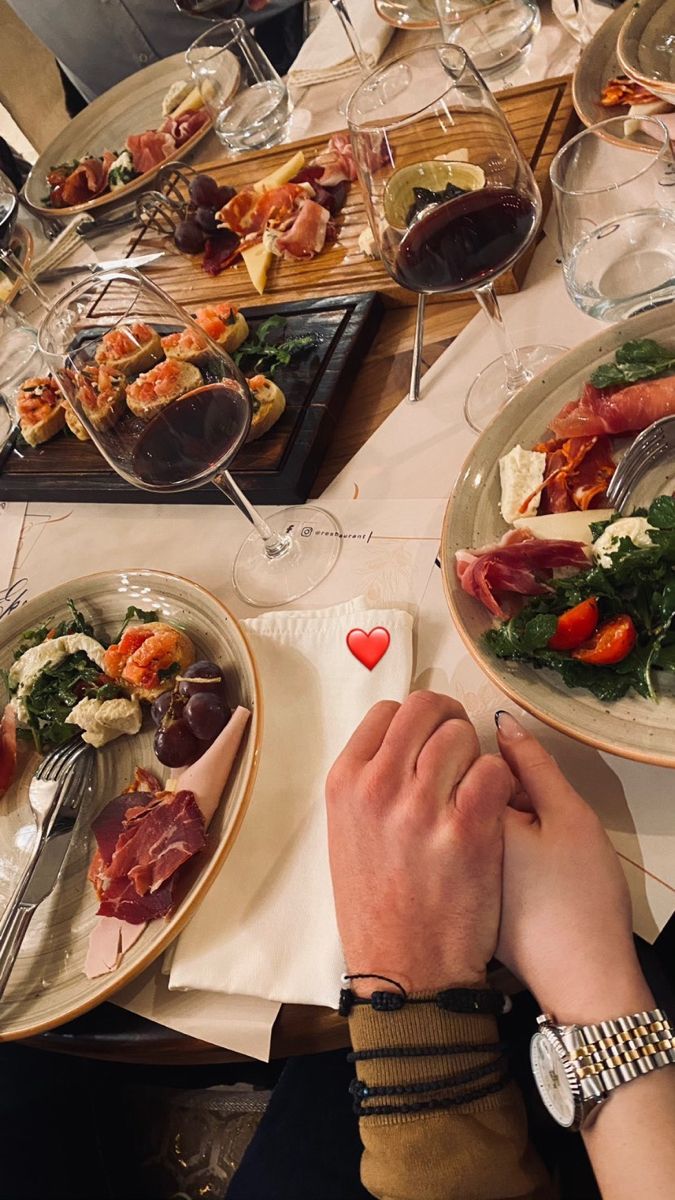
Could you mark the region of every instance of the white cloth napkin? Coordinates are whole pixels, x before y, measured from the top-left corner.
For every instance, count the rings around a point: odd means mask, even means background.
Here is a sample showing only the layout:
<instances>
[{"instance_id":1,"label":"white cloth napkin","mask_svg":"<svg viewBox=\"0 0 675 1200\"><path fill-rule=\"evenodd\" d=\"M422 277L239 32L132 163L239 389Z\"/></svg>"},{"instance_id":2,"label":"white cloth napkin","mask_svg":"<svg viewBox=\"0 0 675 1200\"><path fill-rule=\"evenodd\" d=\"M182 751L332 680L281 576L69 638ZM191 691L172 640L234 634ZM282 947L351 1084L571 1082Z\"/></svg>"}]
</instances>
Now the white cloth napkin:
<instances>
[{"instance_id":1,"label":"white cloth napkin","mask_svg":"<svg viewBox=\"0 0 675 1200\"><path fill-rule=\"evenodd\" d=\"M358 70L359 66L339 17L329 2L325 0L324 11L318 24L304 44L289 71L287 79L289 90L294 98L303 88L347 76ZM371 0L348 0L347 4L364 56L370 67L374 67L378 62L393 34L393 28L380 19Z\"/></svg>"},{"instance_id":2,"label":"white cloth napkin","mask_svg":"<svg viewBox=\"0 0 675 1200\"><path fill-rule=\"evenodd\" d=\"M324 784L330 766L367 710L380 699L404 700L410 688L412 665L412 616L397 609L369 609L363 600L319 611L271 613L245 622L262 682L264 731L259 773L251 804L236 842L223 870L177 943L170 971L170 987L254 996L282 1002L336 1006L343 963L334 909L327 850ZM368 632L378 625L389 629L391 640L387 652L371 672L357 661L347 648L346 636L353 627Z\"/></svg>"}]
</instances>

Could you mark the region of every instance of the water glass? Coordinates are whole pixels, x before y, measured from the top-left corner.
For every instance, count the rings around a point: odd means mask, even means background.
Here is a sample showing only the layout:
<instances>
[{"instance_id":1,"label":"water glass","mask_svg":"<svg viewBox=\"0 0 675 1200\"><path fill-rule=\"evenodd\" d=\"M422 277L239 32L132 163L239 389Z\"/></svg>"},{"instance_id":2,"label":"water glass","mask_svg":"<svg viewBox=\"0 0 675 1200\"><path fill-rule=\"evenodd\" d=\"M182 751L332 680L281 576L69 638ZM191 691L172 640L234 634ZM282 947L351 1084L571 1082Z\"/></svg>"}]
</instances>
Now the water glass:
<instances>
[{"instance_id":1,"label":"water glass","mask_svg":"<svg viewBox=\"0 0 675 1200\"><path fill-rule=\"evenodd\" d=\"M528 52L534 37L541 27L541 17L536 0L435 0L442 35L447 42L461 46L470 57L475 67L484 75L507 74L515 70Z\"/></svg>"},{"instance_id":2,"label":"water glass","mask_svg":"<svg viewBox=\"0 0 675 1200\"><path fill-rule=\"evenodd\" d=\"M237 18L214 25L197 38L186 52L186 61L214 123L214 128L220 140L231 152L236 153L273 146L284 137L290 114L287 89L267 57L251 36L243 20Z\"/></svg>"},{"instance_id":3,"label":"water glass","mask_svg":"<svg viewBox=\"0 0 675 1200\"><path fill-rule=\"evenodd\" d=\"M635 121L619 116L590 127L571 140L558 152L550 168L556 207L565 281L570 296L577 306L593 317L611 322L675 299L675 162L666 126L657 117L645 117Z\"/></svg>"}]
</instances>

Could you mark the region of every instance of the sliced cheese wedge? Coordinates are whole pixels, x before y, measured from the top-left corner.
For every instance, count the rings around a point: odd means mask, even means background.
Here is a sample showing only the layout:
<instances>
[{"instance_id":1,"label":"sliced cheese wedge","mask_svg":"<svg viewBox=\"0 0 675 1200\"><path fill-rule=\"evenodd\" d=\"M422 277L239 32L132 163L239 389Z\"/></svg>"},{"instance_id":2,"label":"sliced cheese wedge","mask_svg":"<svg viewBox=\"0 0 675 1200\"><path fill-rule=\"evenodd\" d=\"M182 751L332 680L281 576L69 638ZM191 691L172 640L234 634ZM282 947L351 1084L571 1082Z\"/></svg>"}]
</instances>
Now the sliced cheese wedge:
<instances>
[{"instance_id":1,"label":"sliced cheese wedge","mask_svg":"<svg viewBox=\"0 0 675 1200\"><path fill-rule=\"evenodd\" d=\"M256 192L262 192L269 189L282 186L293 178L305 165L305 157L302 151L298 151L295 155L270 174L253 185Z\"/></svg>"},{"instance_id":2,"label":"sliced cheese wedge","mask_svg":"<svg viewBox=\"0 0 675 1200\"><path fill-rule=\"evenodd\" d=\"M591 523L607 521L614 515L614 509L598 509L597 510L577 511L519 518L512 522L515 528L529 531L534 537L541 539L568 540L591 544L592 540L590 528Z\"/></svg>"},{"instance_id":3,"label":"sliced cheese wedge","mask_svg":"<svg viewBox=\"0 0 675 1200\"><path fill-rule=\"evenodd\" d=\"M197 111L204 106L204 99L198 87L194 87L175 109L171 111L170 116L176 118L187 112Z\"/></svg>"},{"instance_id":4,"label":"sliced cheese wedge","mask_svg":"<svg viewBox=\"0 0 675 1200\"><path fill-rule=\"evenodd\" d=\"M274 256L271 250L260 243L242 252L242 257L252 283L255 289L262 295L265 289L269 268Z\"/></svg>"}]
</instances>

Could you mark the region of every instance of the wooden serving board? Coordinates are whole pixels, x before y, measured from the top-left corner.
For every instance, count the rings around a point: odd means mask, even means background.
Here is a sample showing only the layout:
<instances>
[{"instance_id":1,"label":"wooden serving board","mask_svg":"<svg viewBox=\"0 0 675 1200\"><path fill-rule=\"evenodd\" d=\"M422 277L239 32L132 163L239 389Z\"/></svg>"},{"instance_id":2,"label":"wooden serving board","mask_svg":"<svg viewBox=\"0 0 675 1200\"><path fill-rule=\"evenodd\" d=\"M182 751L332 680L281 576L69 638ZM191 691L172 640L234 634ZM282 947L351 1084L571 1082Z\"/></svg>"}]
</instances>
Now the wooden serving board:
<instances>
[{"instance_id":1,"label":"wooden serving board","mask_svg":"<svg viewBox=\"0 0 675 1200\"><path fill-rule=\"evenodd\" d=\"M359 367L375 336L383 310L379 298L374 292L277 304L274 311L285 319L286 337L314 331L318 346L275 373L274 378L286 395L287 409L270 431L257 441L243 447L236 457L231 473L253 503L283 505L304 502L316 476L336 422ZM0 472L0 500L46 500L66 502L118 502L227 503L223 494L213 484L168 495L135 488L112 470L91 441L80 442L65 430L43 446L32 448L22 445L11 452ZM245 306L245 312L251 331L271 314L267 308Z\"/></svg>"},{"instance_id":2,"label":"wooden serving board","mask_svg":"<svg viewBox=\"0 0 675 1200\"><path fill-rule=\"evenodd\" d=\"M213 278L202 271L201 258L179 254L168 237L145 229L133 240L128 253L155 249L170 250L169 255L149 271L150 277L180 303L189 307L224 299L242 305L277 304L305 295L324 296L377 291L391 304L416 305L417 295L401 287L390 278L381 262L367 257L358 248L358 237L368 222L363 194L358 183L353 183L339 218L339 241L311 261L275 260L270 269L266 291L262 298L254 289L242 262ZM542 194L545 212L550 202L549 165L578 122L573 107L570 78L565 77L516 88L497 97L521 148L533 170ZM297 149L302 149L308 161L326 147L328 134L227 160L199 164L199 170L214 176L219 182L239 189L251 185L285 162ZM534 249L534 245L496 283L500 293L518 291ZM431 303L449 299L447 295L429 296Z\"/></svg>"}]
</instances>

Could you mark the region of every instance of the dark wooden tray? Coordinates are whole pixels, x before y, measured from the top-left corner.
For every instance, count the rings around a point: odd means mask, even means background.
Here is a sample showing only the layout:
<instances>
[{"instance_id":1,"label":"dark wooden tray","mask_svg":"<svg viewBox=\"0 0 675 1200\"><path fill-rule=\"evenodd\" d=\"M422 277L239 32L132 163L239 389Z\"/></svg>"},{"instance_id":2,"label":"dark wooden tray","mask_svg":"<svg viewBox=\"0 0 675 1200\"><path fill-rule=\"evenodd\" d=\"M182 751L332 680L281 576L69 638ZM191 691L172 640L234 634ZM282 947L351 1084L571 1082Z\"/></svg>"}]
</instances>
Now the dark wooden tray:
<instances>
[{"instance_id":1,"label":"dark wooden tray","mask_svg":"<svg viewBox=\"0 0 675 1200\"><path fill-rule=\"evenodd\" d=\"M274 378L286 395L287 409L272 430L258 441L241 448L231 469L236 481L254 503L286 505L305 501L315 478L340 411L359 366L374 337L382 315L382 304L375 292L281 303L271 307L245 307L244 312L252 330L273 311L286 319L286 336L314 331L319 339L316 349L276 372ZM0 500L39 500L106 503L226 503L224 495L213 485L171 494L153 493L135 488L112 470L91 442L81 442L65 431L41 447L18 447L9 455L0 474Z\"/></svg>"}]
</instances>

